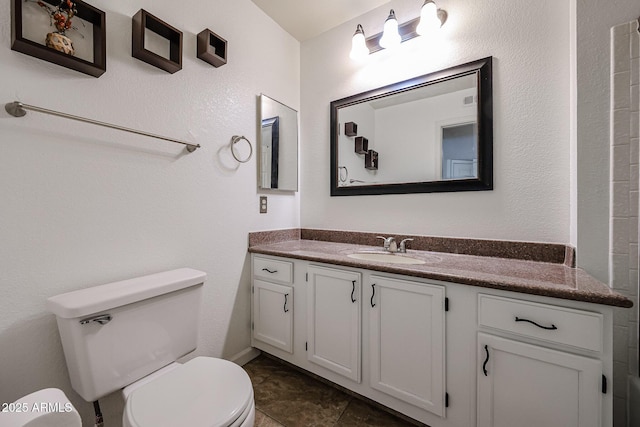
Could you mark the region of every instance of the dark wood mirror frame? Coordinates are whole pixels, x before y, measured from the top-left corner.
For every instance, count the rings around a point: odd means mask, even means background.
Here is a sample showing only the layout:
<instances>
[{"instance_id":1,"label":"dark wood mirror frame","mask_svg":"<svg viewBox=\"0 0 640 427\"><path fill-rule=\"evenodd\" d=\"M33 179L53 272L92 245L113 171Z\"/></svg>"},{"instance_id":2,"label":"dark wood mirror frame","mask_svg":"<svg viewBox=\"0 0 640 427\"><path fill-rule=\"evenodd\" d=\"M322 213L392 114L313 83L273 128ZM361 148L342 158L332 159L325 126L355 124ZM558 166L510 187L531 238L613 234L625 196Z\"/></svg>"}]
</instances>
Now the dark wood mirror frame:
<instances>
[{"instance_id":1,"label":"dark wood mirror frame","mask_svg":"<svg viewBox=\"0 0 640 427\"><path fill-rule=\"evenodd\" d=\"M456 66L446 69L337 100L330 103L330 150L331 196L375 195L441 192L474 191L484 191L493 189L493 116L492 93L492 56L483 59ZM339 186L338 153L339 128L338 113L341 108L434 84L477 72L478 162L478 178L449 180L349 186Z\"/></svg>"}]
</instances>

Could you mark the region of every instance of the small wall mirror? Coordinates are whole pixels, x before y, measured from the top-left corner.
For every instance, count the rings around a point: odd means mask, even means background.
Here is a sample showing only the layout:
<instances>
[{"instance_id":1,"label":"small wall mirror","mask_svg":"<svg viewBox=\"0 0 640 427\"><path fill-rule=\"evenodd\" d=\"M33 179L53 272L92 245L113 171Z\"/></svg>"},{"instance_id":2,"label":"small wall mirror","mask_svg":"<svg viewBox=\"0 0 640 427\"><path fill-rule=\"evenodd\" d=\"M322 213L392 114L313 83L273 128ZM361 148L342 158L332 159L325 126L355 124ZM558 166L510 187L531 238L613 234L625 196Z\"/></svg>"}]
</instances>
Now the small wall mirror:
<instances>
[{"instance_id":1,"label":"small wall mirror","mask_svg":"<svg viewBox=\"0 0 640 427\"><path fill-rule=\"evenodd\" d=\"M331 102L331 196L352 195L491 190L493 186L493 160L492 73L492 58L490 57Z\"/></svg>"},{"instance_id":2,"label":"small wall mirror","mask_svg":"<svg viewBox=\"0 0 640 427\"><path fill-rule=\"evenodd\" d=\"M258 187L263 190L298 191L298 115L297 111L261 93L260 98L260 130L259 134Z\"/></svg>"}]
</instances>

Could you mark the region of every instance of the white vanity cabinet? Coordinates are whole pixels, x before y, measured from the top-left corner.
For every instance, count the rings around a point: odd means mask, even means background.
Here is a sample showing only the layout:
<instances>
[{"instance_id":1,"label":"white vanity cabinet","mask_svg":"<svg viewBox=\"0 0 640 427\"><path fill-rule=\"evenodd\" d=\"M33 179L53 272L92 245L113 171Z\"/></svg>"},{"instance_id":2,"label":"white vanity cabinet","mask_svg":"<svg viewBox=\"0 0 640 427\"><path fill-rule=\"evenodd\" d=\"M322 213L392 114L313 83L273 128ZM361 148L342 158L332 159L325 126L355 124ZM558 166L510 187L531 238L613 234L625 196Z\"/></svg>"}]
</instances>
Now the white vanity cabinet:
<instances>
[{"instance_id":1,"label":"white vanity cabinet","mask_svg":"<svg viewBox=\"0 0 640 427\"><path fill-rule=\"evenodd\" d=\"M485 334L479 334L479 362L482 366L478 376L478 427L510 427L514 426L531 427L561 426L566 427L596 427L601 425L601 385L602 365L600 361L568 353Z\"/></svg>"},{"instance_id":2,"label":"white vanity cabinet","mask_svg":"<svg viewBox=\"0 0 640 427\"><path fill-rule=\"evenodd\" d=\"M355 381L360 383L361 341L361 273L312 265L308 267L307 306L307 356L308 360Z\"/></svg>"},{"instance_id":3,"label":"white vanity cabinet","mask_svg":"<svg viewBox=\"0 0 640 427\"><path fill-rule=\"evenodd\" d=\"M292 281L293 263L291 262L259 257L253 257L252 308L252 339L255 345L255 340L260 341L281 350L291 353L293 352L293 287L289 285Z\"/></svg>"},{"instance_id":4,"label":"white vanity cabinet","mask_svg":"<svg viewBox=\"0 0 640 427\"><path fill-rule=\"evenodd\" d=\"M609 306L479 287L346 266L254 253L252 257L252 304L252 346L432 427L611 427L613 407L612 367L613 351L612 339L613 309Z\"/></svg>"},{"instance_id":5,"label":"white vanity cabinet","mask_svg":"<svg viewBox=\"0 0 640 427\"><path fill-rule=\"evenodd\" d=\"M445 405L445 287L373 275L370 279L371 296L368 302L369 338L369 371L371 387L440 416L444 415Z\"/></svg>"},{"instance_id":6,"label":"white vanity cabinet","mask_svg":"<svg viewBox=\"0 0 640 427\"><path fill-rule=\"evenodd\" d=\"M541 427L554 425L566 427L598 427L602 425L603 364L599 357L603 347L603 315L598 313L480 294L479 299L479 330L505 335L503 337L483 332L478 333L478 382L477 405L478 427L508 427L516 425L526 427Z\"/></svg>"}]
</instances>

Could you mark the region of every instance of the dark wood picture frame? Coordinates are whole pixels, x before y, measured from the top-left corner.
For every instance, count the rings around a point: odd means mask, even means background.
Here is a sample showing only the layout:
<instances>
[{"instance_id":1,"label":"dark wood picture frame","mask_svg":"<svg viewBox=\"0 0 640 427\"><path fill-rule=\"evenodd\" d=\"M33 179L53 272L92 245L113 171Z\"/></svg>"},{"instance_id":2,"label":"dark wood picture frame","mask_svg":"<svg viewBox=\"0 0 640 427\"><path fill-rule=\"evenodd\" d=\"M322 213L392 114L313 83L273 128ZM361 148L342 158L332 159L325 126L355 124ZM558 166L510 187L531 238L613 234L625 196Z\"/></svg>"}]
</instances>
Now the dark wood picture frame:
<instances>
[{"instance_id":1,"label":"dark wood picture frame","mask_svg":"<svg viewBox=\"0 0 640 427\"><path fill-rule=\"evenodd\" d=\"M58 51L23 37L23 16L22 9L24 0L13 0L11 4L12 14L12 31L11 38L12 42L11 49L18 52L99 78L106 70L106 13L80 0L76 0L77 10L77 16L93 25L93 63ZM60 3L56 0L41 0L55 7Z\"/></svg>"},{"instance_id":2,"label":"dark wood picture frame","mask_svg":"<svg viewBox=\"0 0 640 427\"><path fill-rule=\"evenodd\" d=\"M183 33L141 8L132 18L132 56L142 61L168 72L172 74L182 69ZM146 28L169 41L170 45L170 58L165 58L149 50L145 49L145 32Z\"/></svg>"},{"instance_id":3,"label":"dark wood picture frame","mask_svg":"<svg viewBox=\"0 0 640 427\"><path fill-rule=\"evenodd\" d=\"M212 65L217 68L227 63L227 41L210 30L209 29L205 29L197 35L197 57L202 60Z\"/></svg>"}]
</instances>

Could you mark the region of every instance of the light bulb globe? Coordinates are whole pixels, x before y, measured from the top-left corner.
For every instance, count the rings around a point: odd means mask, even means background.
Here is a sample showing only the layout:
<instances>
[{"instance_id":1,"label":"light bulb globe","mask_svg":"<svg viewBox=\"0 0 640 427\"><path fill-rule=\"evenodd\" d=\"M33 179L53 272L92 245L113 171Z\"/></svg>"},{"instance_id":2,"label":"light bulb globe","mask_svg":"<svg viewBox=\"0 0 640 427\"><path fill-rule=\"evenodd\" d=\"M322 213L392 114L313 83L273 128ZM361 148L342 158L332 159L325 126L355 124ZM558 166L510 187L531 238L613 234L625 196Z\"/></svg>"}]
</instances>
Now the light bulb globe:
<instances>
[{"instance_id":1,"label":"light bulb globe","mask_svg":"<svg viewBox=\"0 0 640 427\"><path fill-rule=\"evenodd\" d=\"M442 23L438 15L438 10L436 5L432 0L427 0L421 8L420 21L416 28L416 32L420 35L424 35L437 30L441 27Z\"/></svg>"},{"instance_id":2,"label":"light bulb globe","mask_svg":"<svg viewBox=\"0 0 640 427\"><path fill-rule=\"evenodd\" d=\"M369 50L367 46L363 28L359 23L355 32L352 38L352 46L349 57L354 60L361 60L370 54Z\"/></svg>"},{"instance_id":3,"label":"light bulb globe","mask_svg":"<svg viewBox=\"0 0 640 427\"><path fill-rule=\"evenodd\" d=\"M401 37L398 31L398 23L393 10L391 10L390 14L386 21L384 25L383 34L379 42L380 47L387 49L397 46L401 43Z\"/></svg>"},{"instance_id":4,"label":"light bulb globe","mask_svg":"<svg viewBox=\"0 0 640 427\"><path fill-rule=\"evenodd\" d=\"M368 47L367 49L365 38L363 33L355 33L352 39L352 48L349 57L354 60L361 60L367 57L370 53Z\"/></svg>"}]
</instances>

